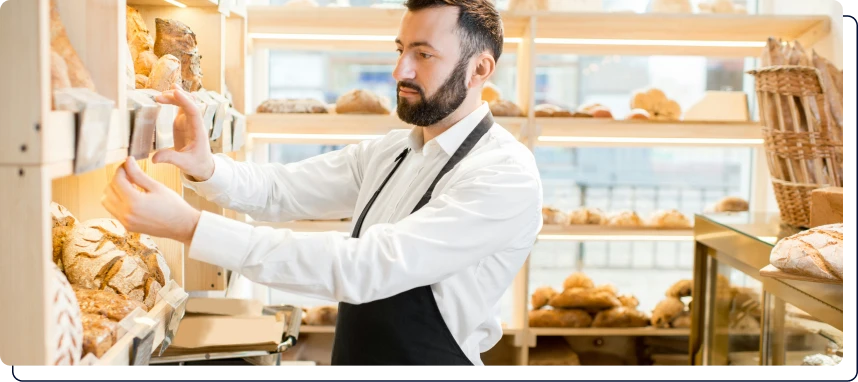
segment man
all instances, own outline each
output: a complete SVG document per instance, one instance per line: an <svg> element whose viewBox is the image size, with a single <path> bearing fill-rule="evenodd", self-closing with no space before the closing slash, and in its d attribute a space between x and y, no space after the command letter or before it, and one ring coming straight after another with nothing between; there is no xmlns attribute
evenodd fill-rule
<svg viewBox="0 0 858 382"><path fill-rule="evenodd" d="M372 364L414 364L481 365L480 353L489 350L503 335L497 315L500 299L529 254L541 226L541 183L532 153L493 120L487 104L481 101L482 86L493 73L502 49L503 37L501 20L490 0L408 0L396 44L400 55L393 75L398 82L397 116L416 127L409 131L394 131L379 139L349 146L344 149L289 165L238 163L222 155L212 156L199 114L187 94L176 88L162 94L157 101L181 106L174 128L176 150L158 152L152 160L177 165L187 177L184 185L219 205L248 214L259 221L354 218L352 238L336 233L300 233L250 225L193 209L173 192L145 175L131 159L120 169L105 195L104 206L130 230L178 240L190 244L189 257L236 271L255 282L291 292L340 302L332 360L337 365Z"/></svg>

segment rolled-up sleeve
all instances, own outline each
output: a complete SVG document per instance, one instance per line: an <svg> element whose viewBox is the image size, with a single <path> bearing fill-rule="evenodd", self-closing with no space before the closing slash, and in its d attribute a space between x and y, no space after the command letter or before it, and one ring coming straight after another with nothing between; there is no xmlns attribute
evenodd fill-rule
<svg viewBox="0 0 858 382"><path fill-rule="evenodd" d="M255 282L284 290L316 297L358 304L389 297L419 286L434 284L467 267L477 263L485 257L517 248L508 248L514 243L522 243L522 235L535 238L542 226L540 189L538 175L516 163L510 162L474 168L458 178L451 186L420 210L394 224L377 224L367 228L358 240L336 232L304 233L266 227L256 227L204 212L191 245L189 256L194 259L222 266L240 273Z"/></svg>

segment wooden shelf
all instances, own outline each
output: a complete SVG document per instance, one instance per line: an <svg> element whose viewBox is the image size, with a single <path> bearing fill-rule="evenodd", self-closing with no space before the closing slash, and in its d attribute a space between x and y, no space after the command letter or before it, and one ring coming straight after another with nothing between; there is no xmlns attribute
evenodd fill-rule
<svg viewBox="0 0 858 382"><path fill-rule="evenodd" d="M174 0L177 2L185 5L189 7L218 7L218 0ZM169 2L162 0L127 0L126 3L131 6L138 6L142 5L151 6L175 6L179 8L178 6Z"/></svg>
<svg viewBox="0 0 858 382"><path fill-rule="evenodd" d="M666 328L644 327L642 328L528 328L528 331L537 336L686 336L690 335L690 329L684 328Z"/></svg>
<svg viewBox="0 0 858 382"><path fill-rule="evenodd" d="M535 118L535 124L539 132L537 145L544 146L659 146L664 145L677 146L761 146L763 142L761 124L753 122L734 122L650 121L631 121L589 118Z"/></svg>
<svg viewBox="0 0 858 382"><path fill-rule="evenodd" d="M304 334L331 334L335 332L335 326L320 326L302 325L300 329L299 333ZM507 336L513 336L518 334L522 332L522 329L507 328L503 328L503 334Z"/></svg>

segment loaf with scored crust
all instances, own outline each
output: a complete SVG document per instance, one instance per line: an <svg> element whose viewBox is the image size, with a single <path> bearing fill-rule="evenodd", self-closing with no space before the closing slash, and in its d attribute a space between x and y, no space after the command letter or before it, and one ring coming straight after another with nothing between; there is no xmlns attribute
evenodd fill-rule
<svg viewBox="0 0 858 382"><path fill-rule="evenodd" d="M830 224L809 229L783 239L775 245L770 254L770 263L784 272L811 277L834 280L843 280L843 224Z"/></svg>

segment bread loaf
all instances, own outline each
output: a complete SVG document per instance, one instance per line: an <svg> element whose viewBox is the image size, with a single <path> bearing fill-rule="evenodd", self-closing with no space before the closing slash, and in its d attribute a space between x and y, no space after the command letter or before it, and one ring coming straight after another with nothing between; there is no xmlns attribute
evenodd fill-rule
<svg viewBox="0 0 858 382"><path fill-rule="evenodd" d="M142 51L137 57L134 63L135 70L135 74L139 74L147 76L152 72L152 70L158 61L158 57L154 53L150 51Z"/></svg>
<svg viewBox="0 0 858 382"><path fill-rule="evenodd" d="M572 113L569 111L559 106L551 104L541 104L534 107L535 117L572 117Z"/></svg>
<svg viewBox="0 0 858 382"><path fill-rule="evenodd" d="M94 219L76 225L64 248L63 261L67 275L72 283L86 289L110 289L117 293L143 303L150 308L154 305L158 292L170 279L170 271L163 257L152 239L135 233L128 233L117 221L110 219Z"/></svg>
<svg viewBox="0 0 858 382"><path fill-rule="evenodd" d="M673 319L670 325L674 328L691 328L691 315L690 311L686 310Z"/></svg>
<svg viewBox="0 0 858 382"><path fill-rule="evenodd" d="M501 101L501 94L499 88L493 84L488 81L484 86L482 90L481 95L482 100L490 104L497 101Z"/></svg>
<svg viewBox="0 0 858 382"><path fill-rule="evenodd" d="M332 326L336 325L337 316L338 310L336 306L323 306L319 307L315 307L308 310L306 317L306 321L307 325L322 326Z"/></svg>
<svg viewBox="0 0 858 382"><path fill-rule="evenodd" d="M618 290L617 292L617 288L612 284L608 283L607 284L603 284L595 287L591 289L591 291L596 292L604 292L609 294L612 296L617 296Z"/></svg>
<svg viewBox="0 0 858 382"><path fill-rule="evenodd" d="M620 328L643 327L648 326L650 322L649 317L644 313L632 308L622 306L600 311L595 317L592 324L593 327L609 327Z"/></svg>
<svg viewBox="0 0 858 382"><path fill-rule="evenodd" d="M692 295L693 287L693 280L683 279L673 284L665 293L666 297L680 298L684 297L688 297Z"/></svg>
<svg viewBox="0 0 858 382"><path fill-rule="evenodd" d="M154 42L149 30L139 12L130 6L126 6L126 38L132 54L132 60L136 63L141 52L151 52L154 46ZM135 73L148 75L149 73L143 73L137 69L135 64Z"/></svg>
<svg viewBox="0 0 858 382"><path fill-rule="evenodd" d="M62 56L55 51L51 49L51 88L56 89L71 88L71 83L68 74L68 68Z"/></svg>
<svg viewBox="0 0 858 382"><path fill-rule="evenodd" d="M783 239L777 243L771 251L770 260L771 264L783 271L789 273L811 277L834 280L842 280L843 274L843 224L831 224L810 229Z"/></svg>
<svg viewBox="0 0 858 382"><path fill-rule="evenodd" d="M102 290L86 289L79 287L74 287L73 290L80 307L81 312L87 314L98 314L106 317L111 320L118 322L122 320L137 308L148 311L148 308L140 302L130 299L124 295L117 294L111 290Z"/></svg>
<svg viewBox="0 0 858 382"><path fill-rule="evenodd" d="M577 110L577 112L585 113L590 115L595 118L614 118L610 110L610 109L601 104L597 103L588 103L580 106Z"/></svg>
<svg viewBox="0 0 858 382"><path fill-rule="evenodd" d="M685 306L679 298L668 297L657 304L653 311L651 321L653 326L663 328L669 328L672 321L684 311Z"/></svg>
<svg viewBox="0 0 858 382"><path fill-rule="evenodd" d="M531 301L532 309L539 309L547 305L550 299L557 295L557 292L553 288L546 286L535 289L531 297Z"/></svg>
<svg viewBox="0 0 858 382"><path fill-rule="evenodd" d="M594 284L592 280L585 274L581 272L574 272L564 280L563 286L564 290L567 289L579 288L586 289L593 288Z"/></svg>
<svg viewBox="0 0 858 382"><path fill-rule="evenodd" d="M173 84L182 84L181 69L181 62L173 55L168 54L161 57L152 69L147 81L146 88L161 91L169 90Z"/></svg>
<svg viewBox="0 0 858 382"><path fill-rule="evenodd" d="M650 118L650 113L646 110L638 108L634 109L632 109L626 116L624 119L627 120L649 120Z"/></svg>
<svg viewBox="0 0 858 382"><path fill-rule="evenodd" d="M565 224L568 220L567 215L563 212L557 209L550 207L542 207L543 220L543 224Z"/></svg>
<svg viewBox="0 0 858 382"><path fill-rule="evenodd" d="M71 87L86 88L95 91L95 85L89 73L71 43L68 37L60 16L57 5L57 0L51 0L50 15L51 49L59 54L63 59L68 69L68 76Z"/></svg>
<svg viewBox="0 0 858 382"><path fill-rule="evenodd" d="M366 90L357 89L348 92L339 97L336 103L336 112L339 114L381 114L386 115L391 113L391 110L388 106L389 102L385 102L386 100L371 92Z"/></svg>
<svg viewBox="0 0 858 382"><path fill-rule="evenodd" d="M842 223L843 221L843 187L826 187L811 191L810 222L810 227L816 227L824 225Z"/></svg>
<svg viewBox="0 0 858 382"><path fill-rule="evenodd" d="M533 310L529 312L529 327L553 327L580 328L589 327L592 322L592 318L589 313L583 310L575 309L542 309L538 310Z"/></svg>
<svg viewBox="0 0 858 382"><path fill-rule="evenodd" d="M650 12L657 13L692 13L692 8L690 0L652 0L650 4Z"/></svg>
<svg viewBox="0 0 858 382"><path fill-rule="evenodd" d="M707 207L704 212L709 213L736 212L743 212L749 210L749 206L748 202L741 198L737 197L728 196L721 199L714 204Z"/></svg>
<svg viewBox="0 0 858 382"><path fill-rule="evenodd" d="M639 302L637 298L633 295L622 295L618 296L618 298L622 306L629 308L636 308L639 306Z"/></svg>
<svg viewBox="0 0 858 382"><path fill-rule="evenodd" d="M604 213L600 209L596 208L589 208L583 207L573 211L569 213L569 224L593 224L598 225L603 224L607 220Z"/></svg>
<svg viewBox="0 0 858 382"><path fill-rule="evenodd" d="M148 76L147 76L140 74L136 74L135 77L135 88L138 89L144 89L147 87L148 83Z"/></svg>
<svg viewBox="0 0 858 382"><path fill-rule="evenodd" d="M492 115L498 117L519 117L524 115L523 111L514 103L509 101L503 100L497 100L489 103L489 105Z"/></svg>
<svg viewBox="0 0 858 382"><path fill-rule="evenodd" d="M644 91L639 91L634 93L630 105L631 109L641 109L646 110L649 114L651 119L658 120L679 120L681 115L681 109L678 103L672 100L668 99L664 92L656 88L651 88Z"/></svg>
<svg viewBox="0 0 858 382"><path fill-rule="evenodd" d="M826 60L813 51L812 56L812 66L816 68L819 72L825 95L825 103L828 108L831 117L834 123L830 124L831 129L832 139L838 142L843 142L843 105L842 82L842 77L839 79L840 83L836 83L835 75L829 69L832 65Z"/></svg>
<svg viewBox="0 0 858 382"><path fill-rule="evenodd" d="M118 327L118 323L98 314L82 314L83 340L83 354L85 355L90 353L99 358L103 356L116 342L116 334Z"/></svg>
<svg viewBox="0 0 858 382"><path fill-rule="evenodd" d="M257 113L295 113L299 114L308 113L313 113L322 114L327 113L326 106L324 103L314 99L270 99L265 101L257 107Z"/></svg>
<svg viewBox="0 0 858 382"><path fill-rule="evenodd" d="M691 222L687 217L677 210L673 209L663 210L654 212L650 217L648 224L649 226L659 228L686 229L692 226Z"/></svg>
<svg viewBox="0 0 858 382"><path fill-rule="evenodd" d="M50 286L47 292L51 302L51 314L47 321L51 324L49 338L52 348L52 365L76 365L82 356L83 330L81 318L81 312L74 292L66 277L58 267L52 267Z"/></svg>
<svg viewBox="0 0 858 382"><path fill-rule="evenodd" d="M642 221L636 212L627 210L614 213L607 220L607 225L611 226L620 227L635 227L633 228L644 226Z"/></svg>
<svg viewBox="0 0 858 382"><path fill-rule="evenodd" d="M201 80L203 75L200 64L201 57L198 52L196 37L193 31L185 24L177 20L168 20L156 18L156 35L154 47L154 53L159 57L166 55L171 55L178 59L181 64L181 71L182 87L187 91L195 92L201 89L202 85Z"/></svg>
<svg viewBox="0 0 858 382"><path fill-rule="evenodd" d="M63 206L52 202L50 206L50 211L52 222L52 242L53 261L62 272L64 270L63 263L63 251L67 240L77 221L71 213Z"/></svg>
<svg viewBox="0 0 858 382"><path fill-rule="evenodd" d="M590 289L576 288L567 289L554 297L549 301L549 305L557 309L574 309L597 310L606 309L619 306L621 305L617 297L609 292Z"/></svg>

